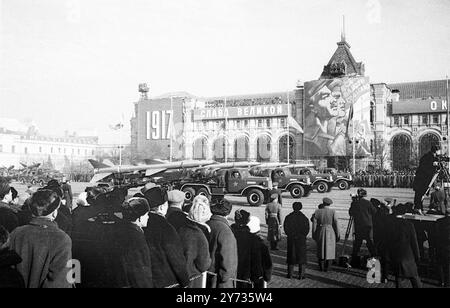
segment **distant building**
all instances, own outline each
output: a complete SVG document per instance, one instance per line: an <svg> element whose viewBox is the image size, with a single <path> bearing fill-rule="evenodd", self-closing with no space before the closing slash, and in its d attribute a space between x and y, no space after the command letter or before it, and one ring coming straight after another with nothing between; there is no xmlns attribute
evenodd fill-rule
<svg viewBox="0 0 450 308"><path fill-rule="evenodd" d="M19 125L20 121L9 119L0 123L0 166L9 166L13 165L17 168L21 167L20 163L30 164L35 163L46 163L51 162L55 168L61 170L69 164L75 164L83 162L90 158L95 158L98 150L98 137L85 137L66 134L65 136L48 136L39 134L33 126Z"/></svg>

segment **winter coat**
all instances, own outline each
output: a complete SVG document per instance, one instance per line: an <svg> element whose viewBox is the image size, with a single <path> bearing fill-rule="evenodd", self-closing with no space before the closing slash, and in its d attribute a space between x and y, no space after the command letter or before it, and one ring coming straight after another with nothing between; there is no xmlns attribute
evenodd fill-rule
<svg viewBox="0 0 450 308"><path fill-rule="evenodd" d="M287 264L293 265L296 264L307 264L307 248L306 239L310 229L309 219L300 211L295 211L286 216L284 223L284 230L287 236Z"/></svg>
<svg viewBox="0 0 450 308"><path fill-rule="evenodd" d="M187 217L187 213L184 212L180 209L174 207L170 207L166 215L166 218L169 223L178 231L180 227L186 225L188 219Z"/></svg>
<svg viewBox="0 0 450 308"><path fill-rule="evenodd" d="M450 262L450 216L445 216L447 217L442 218L437 221L437 255L439 263L445 264Z"/></svg>
<svg viewBox="0 0 450 308"><path fill-rule="evenodd" d="M14 251L6 249L2 249L0 252L0 289L9 288L24 288L25 284L22 275L17 271L16 267L22 260L18 254Z"/></svg>
<svg viewBox="0 0 450 308"><path fill-rule="evenodd" d="M212 215L211 219L207 222L211 229L211 236L209 244L211 259L211 266L209 271L218 275L209 277L208 286L214 288L229 288L234 287L234 281L230 279L235 279L237 275L238 257L236 239L225 217L217 215Z"/></svg>
<svg viewBox="0 0 450 308"><path fill-rule="evenodd" d="M377 211L376 209L370 201L363 198L360 199L352 202L349 211L350 216L354 217L355 231L357 233L368 228L373 228L373 218Z"/></svg>
<svg viewBox="0 0 450 308"><path fill-rule="evenodd" d="M336 258L336 242L339 241L340 237L338 222L335 210L331 209L327 206L326 206L321 209L317 209L313 215L313 226L312 230L313 234L313 238L317 244L317 255L319 259L332 260Z"/></svg>
<svg viewBox="0 0 450 308"><path fill-rule="evenodd" d="M19 226L19 222L18 218L16 214L13 210L10 209L8 205L2 202L0 202L0 225L2 226L10 233L16 228Z"/></svg>
<svg viewBox="0 0 450 308"><path fill-rule="evenodd" d="M428 152L420 158L419 165L416 172L413 184L413 188L415 192L425 193L426 190L433 176L435 171L435 167L433 166L434 158L432 151Z"/></svg>
<svg viewBox="0 0 450 308"><path fill-rule="evenodd" d="M184 249L184 254L186 258L188 275L190 279L198 276L202 273L208 270L211 265L211 260L209 252L209 244L205 235L196 222L189 220L187 220L185 224L179 228L178 232ZM190 287L201 287L201 278L196 278L195 280L191 280Z"/></svg>
<svg viewBox="0 0 450 308"><path fill-rule="evenodd" d="M115 246L111 256L113 267L111 271L113 274L114 287L121 288L149 288L153 287L152 278L152 274L150 252L142 229L133 223L126 221L121 221L115 225L114 232L114 243L110 243Z"/></svg>
<svg viewBox="0 0 450 308"><path fill-rule="evenodd" d="M68 261L72 259L72 243L70 238L66 233L59 229L56 223L43 218L38 217L32 219L28 225L16 228L10 236L10 248L19 254L23 261L17 265L17 269L22 274L27 288L69 288L73 286L67 281L67 275L69 270L66 266Z"/></svg>
<svg viewBox="0 0 450 308"><path fill-rule="evenodd" d="M148 224L144 231L147 243L149 247L151 259L153 283L155 288L163 288L178 284L182 287L189 285L189 280L183 248L180 238L176 231L162 215L150 212L149 217Z"/></svg>
<svg viewBox="0 0 450 308"><path fill-rule="evenodd" d="M440 190L436 191L434 191L431 193L430 202L430 209L432 208L436 210L437 212L441 214L445 214L446 210L446 206L445 195L444 191Z"/></svg>
<svg viewBox="0 0 450 308"><path fill-rule="evenodd" d="M390 259L394 273L397 276L406 278L410 278L418 276L418 272L416 263L420 260L420 255L416 232L412 222L390 216L390 229L389 244Z"/></svg>

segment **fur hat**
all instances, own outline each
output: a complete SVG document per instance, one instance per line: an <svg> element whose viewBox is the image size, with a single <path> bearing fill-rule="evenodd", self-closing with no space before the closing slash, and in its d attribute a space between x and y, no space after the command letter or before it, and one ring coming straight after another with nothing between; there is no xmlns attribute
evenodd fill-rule
<svg viewBox="0 0 450 308"><path fill-rule="evenodd" d="M59 208L61 202L61 198L57 194L57 193L51 190L45 189L41 189L36 192L31 198L30 207L33 215L38 216L45 216L49 215Z"/></svg>
<svg viewBox="0 0 450 308"><path fill-rule="evenodd" d="M145 191L144 195L147 200L149 204L150 208L155 208L163 204L168 201L167 194L166 190L161 188L157 186Z"/></svg>
<svg viewBox="0 0 450 308"><path fill-rule="evenodd" d="M301 210L303 206L301 202L297 201L298 202L294 202L293 205L293 210L295 211L299 211Z"/></svg>
<svg viewBox="0 0 450 308"><path fill-rule="evenodd" d="M220 200L215 204L211 206L211 211L214 215L225 216L229 215L232 209L232 205L227 199L223 199L221 200Z"/></svg>
<svg viewBox="0 0 450 308"><path fill-rule="evenodd" d="M167 194L169 205L174 204L181 204L183 203L185 199L185 195L182 191L178 190L172 190L167 193Z"/></svg>
<svg viewBox="0 0 450 308"><path fill-rule="evenodd" d="M150 208L147 200L144 198L132 197L134 198L131 198L127 201L123 202L122 207L122 211L124 219L131 221L135 221L139 218L143 216L147 213L149 212Z"/></svg>
<svg viewBox="0 0 450 308"><path fill-rule="evenodd" d="M330 198L325 197L322 201L324 205L329 205L333 204L333 202Z"/></svg>
<svg viewBox="0 0 450 308"><path fill-rule="evenodd" d="M155 183L151 182L147 183L146 183L144 187L140 190L143 195L145 195L145 192L155 187L157 187L157 185Z"/></svg>
<svg viewBox="0 0 450 308"><path fill-rule="evenodd" d="M261 227L260 226L260 219L258 217L254 216L250 216L249 221L247 225L249 228L251 233L255 233L259 232Z"/></svg>
<svg viewBox="0 0 450 308"><path fill-rule="evenodd" d="M250 213L242 209L239 209L235 211L235 223L239 225L247 225L249 221L250 217Z"/></svg>

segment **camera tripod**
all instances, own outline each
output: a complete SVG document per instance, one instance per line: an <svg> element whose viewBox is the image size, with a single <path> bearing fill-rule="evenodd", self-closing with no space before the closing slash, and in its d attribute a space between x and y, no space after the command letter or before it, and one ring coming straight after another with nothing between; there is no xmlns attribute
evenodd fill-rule
<svg viewBox="0 0 450 308"><path fill-rule="evenodd" d="M352 267L349 262L350 260L350 255L346 255L345 253L347 242L350 236L352 229L353 224L354 222L354 218L351 216L350 216L348 224L346 231L343 245L342 250L341 256L339 258L339 264L341 267L350 268Z"/></svg>
<svg viewBox="0 0 450 308"><path fill-rule="evenodd" d="M423 203L424 198L429 195L430 192L432 187L439 181L439 175L441 175L440 179L441 185L441 187L444 191L445 197L444 202L447 204L448 199L447 198L448 193L446 191L444 184L444 182L450 184L450 175L448 169L444 165L442 161L437 161L438 167L430 182L424 195L422 195L421 200Z"/></svg>

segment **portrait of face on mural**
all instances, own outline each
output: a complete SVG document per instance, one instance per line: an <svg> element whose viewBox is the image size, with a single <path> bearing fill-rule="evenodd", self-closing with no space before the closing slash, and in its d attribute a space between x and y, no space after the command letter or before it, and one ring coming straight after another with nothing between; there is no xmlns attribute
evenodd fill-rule
<svg viewBox="0 0 450 308"><path fill-rule="evenodd" d="M347 130L347 124L350 105L346 100L342 91L343 81L338 79L326 80L322 80L307 82L305 86L306 96L305 127L304 132L306 151L307 154L312 156L321 155L327 155L342 156L346 155L346 143L345 138Z"/></svg>

